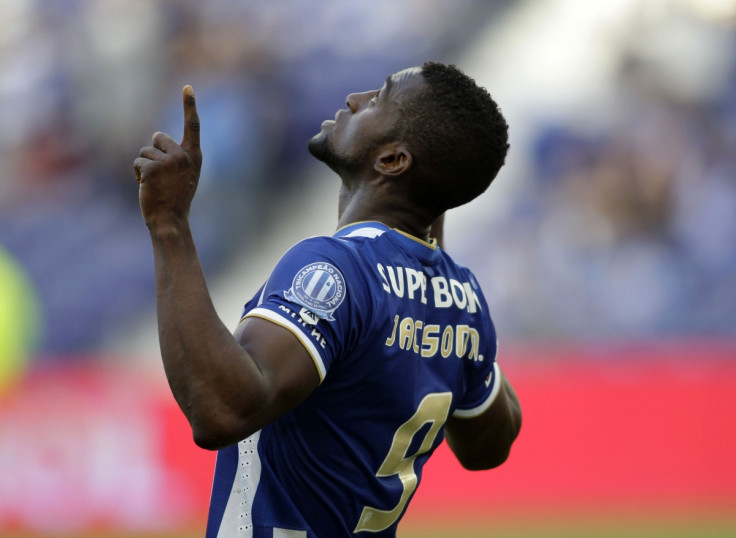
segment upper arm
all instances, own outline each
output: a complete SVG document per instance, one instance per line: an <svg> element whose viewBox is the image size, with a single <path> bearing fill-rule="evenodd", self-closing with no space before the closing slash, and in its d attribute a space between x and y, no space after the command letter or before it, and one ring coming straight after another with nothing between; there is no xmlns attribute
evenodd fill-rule
<svg viewBox="0 0 736 538"><path fill-rule="evenodd" d="M515 392L504 376L500 375L498 380L499 388L490 406L478 415L473 417L451 416L447 421L445 427L446 438L449 446L462 465L466 468L472 470L490 469L503 463L507 458L512 444L519 432L521 425L521 411Z"/></svg>
<svg viewBox="0 0 736 538"><path fill-rule="evenodd" d="M356 327L358 305L348 291L348 283L342 272L350 267L343 252L328 238L312 238L301 242L284 254L275 267L261 292L243 308L245 314L234 333L235 340L249 358L247 362L255 371L256 382L252 384L240 382L235 373L224 382L229 386L228 400L234 403L234 407L227 406L224 413L228 417L222 427L215 427L216 431L225 431L230 441L237 441L265 426L303 402L325 377L332 364L351 343L345 335Z"/></svg>
<svg viewBox="0 0 736 538"><path fill-rule="evenodd" d="M319 384L320 378L310 356L297 338L289 330L261 318L245 318L239 325L234 334L235 340L240 346L240 354L232 356L225 369L217 369L212 365L212 371L200 376L199 383L216 386L216 390L206 392L211 395L199 405L190 417L195 441L199 446L209 449L219 449L236 443L246 438L289 411L304 400Z"/></svg>
<svg viewBox="0 0 736 538"><path fill-rule="evenodd" d="M320 376L312 358L302 343L292 331L271 321L256 317L246 317L241 321L234 334L236 339L252 359L260 371L265 387L265 400L256 421L262 426L288 412L305 399L320 384Z"/></svg>

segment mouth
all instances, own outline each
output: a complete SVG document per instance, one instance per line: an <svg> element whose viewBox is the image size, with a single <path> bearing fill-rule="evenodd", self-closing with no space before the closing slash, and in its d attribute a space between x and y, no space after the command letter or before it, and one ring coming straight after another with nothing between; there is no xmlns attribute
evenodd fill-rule
<svg viewBox="0 0 736 538"><path fill-rule="evenodd" d="M321 127L323 128L334 127L336 123L340 120L340 117L348 110L344 109L341 109L337 111L333 120L326 120L322 122Z"/></svg>
<svg viewBox="0 0 736 538"><path fill-rule="evenodd" d="M335 119L333 120L326 120L322 122L322 128L324 129L328 127L335 127L335 125L339 120L340 122L340 117L347 112L347 110L343 108L342 108L336 112L335 113Z"/></svg>

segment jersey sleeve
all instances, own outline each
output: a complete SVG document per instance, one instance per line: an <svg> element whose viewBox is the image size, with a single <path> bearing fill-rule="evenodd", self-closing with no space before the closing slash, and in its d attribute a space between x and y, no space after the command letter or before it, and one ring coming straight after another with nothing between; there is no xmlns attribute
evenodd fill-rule
<svg viewBox="0 0 736 538"><path fill-rule="evenodd" d="M496 361L498 345L495 329L489 315L485 321L485 328L484 332L487 336L483 339L484 343L481 350L482 361L466 361L464 366L465 386L465 392L455 409L453 413L453 417L468 418L478 416L488 409L495 399L500 389L501 383L501 372Z"/></svg>
<svg viewBox="0 0 736 538"><path fill-rule="evenodd" d="M322 382L333 363L353 345L362 323L360 294L355 292L361 288L359 282L363 276L355 269L355 264L348 251L340 246L335 239L327 237L316 237L302 241L293 247L280 259L255 302L247 304L242 317L259 317L280 325L295 335L310 355Z"/></svg>

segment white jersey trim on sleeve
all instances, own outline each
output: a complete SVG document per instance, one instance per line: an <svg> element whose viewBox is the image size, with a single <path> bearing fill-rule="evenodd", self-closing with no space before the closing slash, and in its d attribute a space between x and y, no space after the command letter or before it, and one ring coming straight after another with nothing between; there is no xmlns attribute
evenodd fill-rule
<svg viewBox="0 0 736 538"><path fill-rule="evenodd" d="M324 362L317 348L311 340L293 323L288 319L270 310L260 307L256 307L245 315L243 319L250 317L258 317L272 322L292 332L306 349L313 361L320 377L320 383L324 380L326 373Z"/></svg>
<svg viewBox="0 0 736 538"><path fill-rule="evenodd" d="M502 381L501 380L502 373L498 364L494 362L494 371L493 375L494 385L490 394L486 400L480 405L472 409L456 409L453 413L452 417L465 418L472 418L480 415L488 409L494 401L499 393Z"/></svg>

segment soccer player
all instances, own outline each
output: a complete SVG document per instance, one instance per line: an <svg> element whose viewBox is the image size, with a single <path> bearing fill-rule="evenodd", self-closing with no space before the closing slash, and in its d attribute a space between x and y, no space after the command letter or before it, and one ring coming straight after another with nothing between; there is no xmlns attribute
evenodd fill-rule
<svg viewBox="0 0 736 538"><path fill-rule="evenodd" d="M310 152L340 176L338 231L332 236L308 238L294 246L279 260L265 284L247 304L233 336L221 322L212 305L187 220L200 169L199 121L192 88L183 89L185 129L181 145L159 132L134 162L143 217L150 231L154 251L160 345L164 366L174 396L191 425L197 445L218 451L207 531L207 537L285 537L392 536L421 478L422 466L444 437L462 465L471 470L489 469L504 462L520 429L521 415L516 395L496 363L496 334L484 296L472 272L454 262L429 234L441 230L444 211L472 200L486 189L504 163L508 147L506 122L489 93L452 65L429 63L388 76L380 90L349 94L346 106L308 142Z"/></svg>

